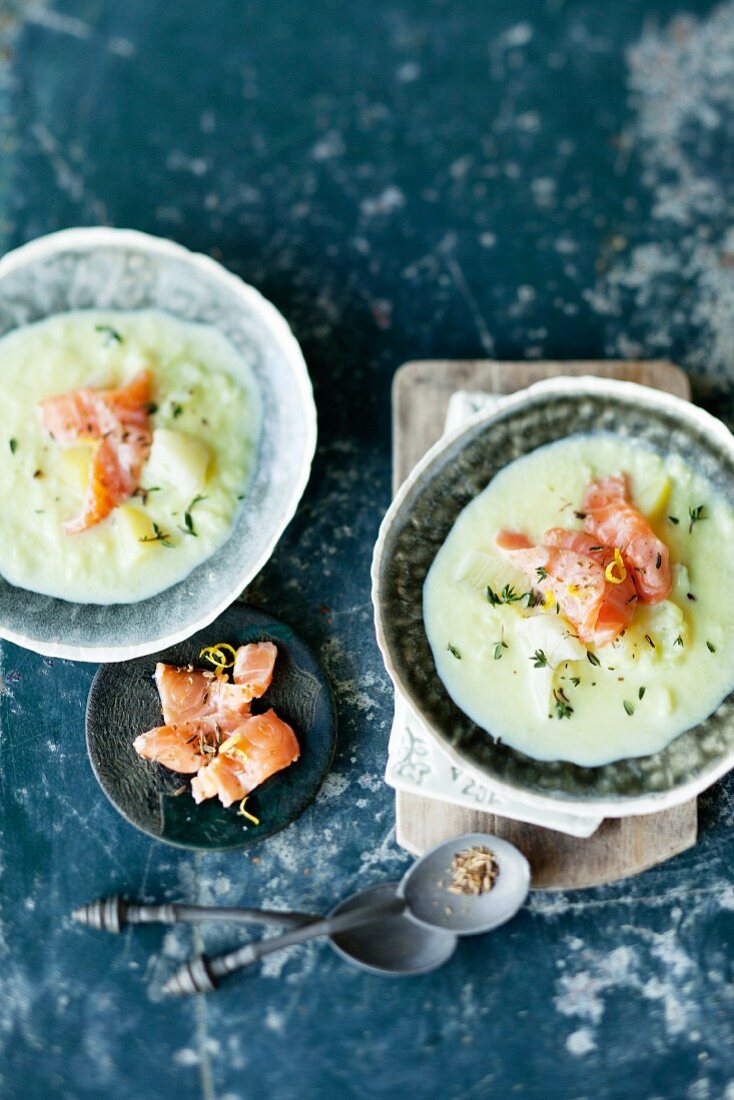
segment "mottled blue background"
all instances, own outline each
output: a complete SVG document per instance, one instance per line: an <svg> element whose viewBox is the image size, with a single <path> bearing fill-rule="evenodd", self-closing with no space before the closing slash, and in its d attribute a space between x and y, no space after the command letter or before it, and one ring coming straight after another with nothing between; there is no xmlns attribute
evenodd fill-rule
<svg viewBox="0 0 734 1100"><path fill-rule="evenodd" d="M406 858L394 845L392 794L380 783L392 703L371 628L368 574L371 547L390 493L389 382L400 362L417 357L563 358L638 355L670 357L694 373L699 398L729 417L734 360L734 2L607 0L200 0L3 0L0 4L0 247L7 248L59 227L100 222L144 229L211 253L271 297L294 325L314 378L322 432L313 477L301 509L252 594L319 648L338 693L342 736L335 770L317 802L297 824L252 855L193 856L138 836L108 805L92 778L83 743L83 706L94 669L2 648L1 794L0 1079L3 1097L327 1100L334 1097L464 1100L734 1100L734 873L731 854L734 784L721 783L703 799L698 848L632 881L577 894L537 894L517 920L490 938L463 943L451 965L430 977L395 983L352 971L322 945L295 949L205 1000L163 1003L159 985L178 961L203 945L189 930L144 929L116 940L74 927L66 916L75 905L117 888L140 896L326 907L357 884L398 876ZM222 931L204 935L210 949L238 940Z"/></svg>

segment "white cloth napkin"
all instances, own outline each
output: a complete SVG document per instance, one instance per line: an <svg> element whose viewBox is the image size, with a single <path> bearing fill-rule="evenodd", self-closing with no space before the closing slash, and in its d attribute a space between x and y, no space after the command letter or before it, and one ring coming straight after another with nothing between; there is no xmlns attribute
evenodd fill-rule
<svg viewBox="0 0 734 1100"><path fill-rule="evenodd" d="M594 833L603 819L598 817L588 817L556 810L539 809L524 804L522 800L497 791L486 776L469 768L455 766L428 733L403 697L396 692L394 717L389 743L385 781L394 788L458 805L490 812L515 820L542 826L578 837L588 837ZM452 431L474 413L492 408L499 399L489 394L460 391L451 396L444 430Z"/></svg>

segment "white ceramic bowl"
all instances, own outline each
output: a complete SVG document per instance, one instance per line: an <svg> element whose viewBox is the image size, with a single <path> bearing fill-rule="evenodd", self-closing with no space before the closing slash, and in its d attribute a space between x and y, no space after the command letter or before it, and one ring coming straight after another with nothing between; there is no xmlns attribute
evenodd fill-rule
<svg viewBox="0 0 734 1100"><path fill-rule="evenodd" d="M248 360L257 379L262 405L262 430L254 468L247 489L247 504L238 513L228 540L184 579L156 596L136 603L108 605L78 604L35 593L0 580L0 636L44 655L96 662L118 661L145 655L173 645L209 624L233 601L267 561L295 511L307 483L316 442L316 413L308 372L299 346L283 316L254 289L206 256L193 253L174 243L135 231L97 227L66 230L35 240L0 259L0 336L17 327L65 311L83 309L161 309L184 320L213 325L223 333Z"/></svg>
<svg viewBox="0 0 734 1100"><path fill-rule="evenodd" d="M596 378L560 378L536 384L501 401L495 412L478 414L432 447L402 485L382 523L373 558L372 589L378 643L394 686L406 699L426 729L453 763L480 773L495 789L540 811L562 810L592 817L621 816L650 813L672 807L694 797L734 767L734 691L699 725L683 732L664 749L652 756L621 760L594 769L562 761L539 762L509 747L472 722L452 701L437 674L423 624L422 590L429 567L461 511L507 462L571 434L605 431L678 455L713 483L730 506L734 508L734 438L725 425L697 406L670 395L635 384Z"/></svg>

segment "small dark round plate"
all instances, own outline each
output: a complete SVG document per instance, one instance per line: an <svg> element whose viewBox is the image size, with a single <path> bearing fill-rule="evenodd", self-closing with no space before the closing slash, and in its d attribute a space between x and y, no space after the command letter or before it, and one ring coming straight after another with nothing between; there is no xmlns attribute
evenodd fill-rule
<svg viewBox="0 0 734 1100"><path fill-rule="evenodd" d="M290 627L253 607L236 604L202 632L160 653L121 663L101 665L92 684L86 710L86 735L89 758L100 785L117 810L137 828L168 844L191 849L216 850L250 847L282 829L295 820L313 800L328 773L336 747L336 713L329 683L316 657ZM196 806L189 792L189 778L138 757L131 744L138 734L162 723L161 707L153 676L156 662L207 667L198 655L203 647L224 641L234 646L258 641L271 641L279 648L273 681L265 696L253 705L253 712L272 708L293 727L301 747L300 759L262 784L248 799L247 808L261 820L258 826L237 815L237 805L225 809L216 798Z"/></svg>
<svg viewBox="0 0 734 1100"><path fill-rule="evenodd" d="M444 964L454 954L458 940L452 932L419 924L404 913L376 920L366 925L329 936L331 947L343 958L359 968L372 973L396 977L426 974ZM371 886L340 902L329 915L335 916L365 905L389 900L399 895L401 883L389 882Z"/></svg>

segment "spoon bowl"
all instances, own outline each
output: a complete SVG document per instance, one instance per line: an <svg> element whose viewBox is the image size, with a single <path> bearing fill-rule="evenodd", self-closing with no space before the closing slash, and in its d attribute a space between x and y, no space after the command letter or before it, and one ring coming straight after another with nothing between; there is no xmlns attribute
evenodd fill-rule
<svg viewBox="0 0 734 1100"><path fill-rule="evenodd" d="M443 842L423 855L406 873L400 885L400 893L405 899L410 917L418 923L450 932L457 936L480 934L498 927L513 917L524 903L530 887L530 867L524 856L509 842L490 834L471 833ZM449 892L452 876L452 860L454 855L473 847L488 847L496 857L499 873L491 890L483 894L471 895Z"/></svg>
<svg viewBox="0 0 734 1100"><path fill-rule="evenodd" d="M328 940L335 952L351 964L367 972L391 976L413 976L427 973L443 965L454 952L458 941L456 934L415 922L406 912L383 917L364 925L331 935ZM381 883L365 889L341 901L331 912L332 917L399 896L400 883Z"/></svg>

